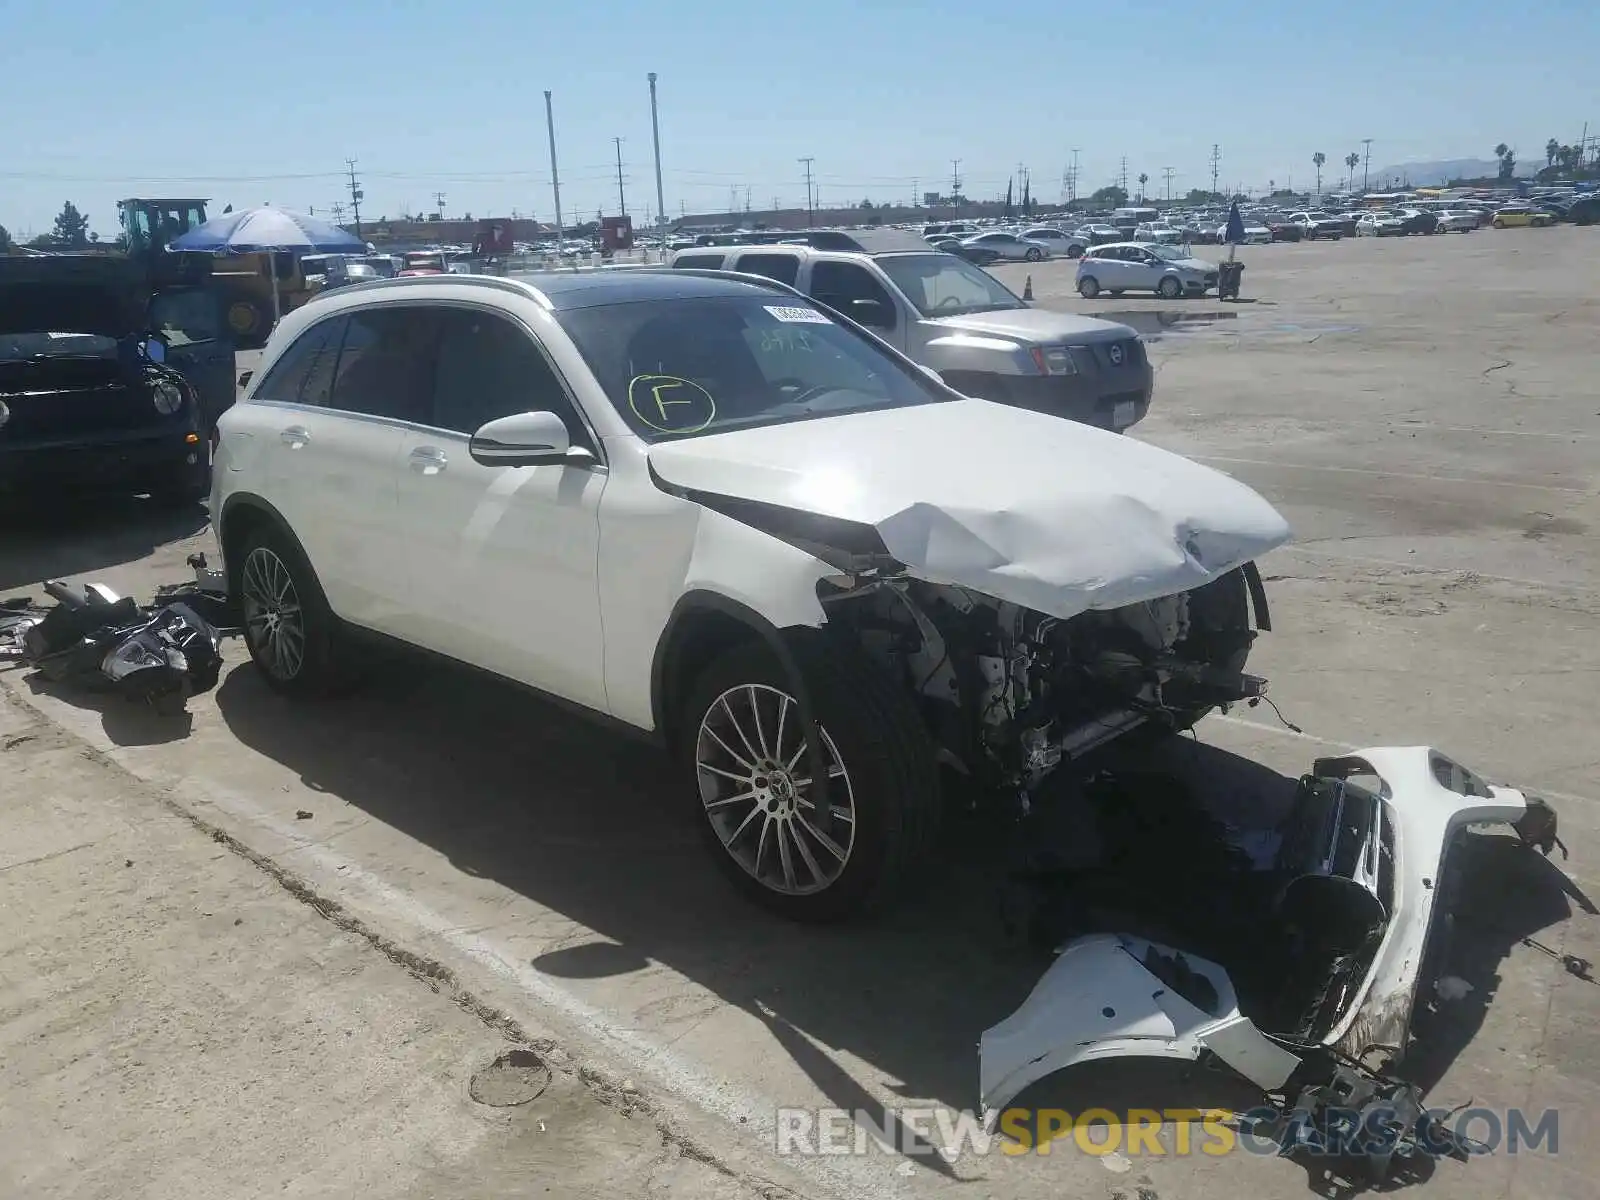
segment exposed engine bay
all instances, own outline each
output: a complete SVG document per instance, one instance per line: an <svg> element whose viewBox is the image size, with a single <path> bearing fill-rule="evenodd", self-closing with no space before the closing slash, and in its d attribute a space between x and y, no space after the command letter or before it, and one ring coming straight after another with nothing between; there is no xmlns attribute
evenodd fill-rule
<svg viewBox="0 0 1600 1200"><path fill-rule="evenodd" d="M831 624L849 629L869 655L888 666L916 698L944 761L982 784L1020 796L1026 812L1028 795L1054 768L1144 724L1186 729L1212 708L1261 696L1266 681L1242 671L1257 629L1270 629L1263 588L1253 563L1247 564L1191 591L1110 610L1091 610L1063 620L962 587L927 583L901 574L875 578L834 577L821 596Z"/></svg>

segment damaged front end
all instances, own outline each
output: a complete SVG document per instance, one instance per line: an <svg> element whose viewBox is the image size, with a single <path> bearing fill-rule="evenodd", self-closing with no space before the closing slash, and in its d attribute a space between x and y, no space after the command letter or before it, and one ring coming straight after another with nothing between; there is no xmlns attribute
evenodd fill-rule
<svg viewBox="0 0 1600 1200"><path fill-rule="evenodd" d="M1147 723L1170 730L1187 728L1215 707L1260 697L1266 681L1243 671L1257 629L1271 628L1263 588L1252 562L1190 591L1106 610L1090 610L1062 619L961 586L927 583L906 572L846 574L825 579L818 591L831 628L846 634L893 673L913 696L945 762L989 788L1020 797L1026 811L1029 793L1055 768Z"/></svg>
<svg viewBox="0 0 1600 1200"><path fill-rule="evenodd" d="M1422 997L1431 996L1447 958L1452 903L1463 884L1458 851L1471 826L1508 825L1521 842L1548 855L1557 845L1555 813L1544 800L1489 783L1439 752L1425 747L1389 747L1318 761L1300 782L1292 808L1276 831L1276 847L1265 867L1244 871L1226 886L1246 899L1232 908L1232 924L1248 923L1183 951L1129 934L1103 932L1070 940L1017 1012L983 1034L980 1047L980 1099L990 1124L1025 1087L1064 1067L1110 1057L1216 1058L1279 1100L1291 1140L1311 1138L1329 1112L1380 1106L1395 1129L1385 1145L1367 1155L1371 1169L1385 1171L1396 1144L1425 1144L1434 1154L1447 1151L1440 1130L1425 1126L1420 1089L1395 1075L1412 1043L1412 1018ZM1230 944L1235 961L1224 966L1201 953L1223 955Z"/></svg>

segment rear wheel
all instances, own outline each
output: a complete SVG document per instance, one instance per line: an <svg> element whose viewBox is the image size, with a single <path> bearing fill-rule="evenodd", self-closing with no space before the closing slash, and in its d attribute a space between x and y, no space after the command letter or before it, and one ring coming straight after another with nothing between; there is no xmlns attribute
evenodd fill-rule
<svg viewBox="0 0 1600 1200"><path fill-rule="evenodd" d="M338 625L308 562L290 538L274 529L264 528L250 534L239 567L239 595L245 645L268 685L278 692L299 696L326 693L342 680Z"/></svg>
<svg viewBox="0 0 1600 1200"><path fill-rule="evenodd" d="M1085 251L1082 246L1075 244L1069 244L1066 254L1069 259L1077 259L1082 257Z"/></svg>
<svg viewBox="0 0 1600 1200"><path fill-rule="evenodd" d="M1093 276L1088 275L1080 277L1077 286L1080 295L1087 299L1094 299L1100 293L1100 285Z"/></svg>
<svg viewBox="0 0 1600 1200"><path fill-rule="evenodd" d="M720 869L748 898L788 918L804 921L835 921L886 903L930 844L938 811L936 762L914 709L894 684L865 661L820 640L795 643L793 650L817 717L827 788L826 808L820 806L793 683L765 645L753 643L731 649L712 662L688 693L680 752L698 825Z"/></svg>
<svg viewBox="0 0 1600 1200"><path fill-rule="evenodd" d="M1184 290L1182 284L1174 277L1168 276L1160 280L1156 290L1158 295L1165 299L1175 299L1181 296Z"/></svg>
<svg viewBox="0 0 1600 1200"><path fill-rule="evenodd" d="M1042 260L1043 256L1043 252L1037 247L1029 247L1024 255L1027 262L1038 262Z"/></svg>

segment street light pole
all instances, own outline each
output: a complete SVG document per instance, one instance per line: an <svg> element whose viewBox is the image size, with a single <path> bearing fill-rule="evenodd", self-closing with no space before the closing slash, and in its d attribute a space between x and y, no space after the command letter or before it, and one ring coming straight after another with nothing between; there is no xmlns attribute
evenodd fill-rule
<svg viewBox="0 0 1600 1200"><path fill-rule="evenodd" d="M1373 139L1367 138L1362 140L1365 150L1365 156L1363 168L1363 193L1368 190L1370 162L1370 147Z"/></svg>
<svg viewBox="0 0 1600 1200"><path fill-rule="evenodd" d="M559 188L556 146L553 118L552 92L548 90L544 91L547 113L547 121L556 224L556 241L558 261L563 249L563 222Z"/></svg>
<svg viewBox="0 0 1600 1200"><path fill-rule="evenodd" d="M651 71L648 75L650 96L657 198L657 204L662 260L665 261L667 220L663 191L659 130L657 103L657 74Z"/></svg>

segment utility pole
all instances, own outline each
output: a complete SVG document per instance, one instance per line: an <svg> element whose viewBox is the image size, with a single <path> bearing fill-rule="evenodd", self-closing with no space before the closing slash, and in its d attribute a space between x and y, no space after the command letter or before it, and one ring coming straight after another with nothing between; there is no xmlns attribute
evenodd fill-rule
<svg viewBox="0 0 1600 1200"><path fill-rule="evenodd" d="M445 203L445 194L442 192L435 192L434 197L436 204L436 211L439 218L442 222Z"/></svg>
<svg viewBox="0 0 1600 1200"><path fill-rule="evenodd" d="M962 182L959 171L960 164L962 160L958 159L952 159L951 192L952 200L960 196L961 192Z"/></svg>
<svg viewBox="0 0 1600 1200"><path fill-rule="evenodd" d="M660 223L661 251L665 262L667 214L664 201L660 146L657 98L657 73L649 72L648 77L650 95L658 217Z"/></svg>
<svg viewBox="0 0 1600 1200"><path fill-rule="evenodd" d="M339 202L334 202L331 207L336 225L342 225L344 210L344 205Z"/></svg>
<svg viewBox="0 0 1600 1200"><path fill-rule="evenodd" d="M1165 187L1165 198L1169 203L1172 198L1171 190L1172 180L1174 176L1174 168L1170 166L1162 167L1164 177Z"/></svg>
<svg viewBox="0 0 1600 1200"><path fill-rule="evenodd" d="M807 197L807 222L809 228L814 222L815 204L814 200L812 166L815 157L801 157L797 161L804 165L806 174L805 181Z"/></svg>
<svg viewBox="0 0 1600 1200"><path fill-rule="evenodd" d="M1122 191L1126 194L1127 188L1127 161L1125 155L1121 159L1120 181L1119 185Z"/></svg>
<svg viewBox="0 0 1600 1200"><path fill-rule="evenodd" d="M745 191L744 211L747 217L751 211L751 186L746 184Z"/></svg>
<svg viewBox="0 0 1600 1200"><path fill-rule="evenodd" d="M360 203L364 196L364 192L356 178L354 168L358 159L351 157L346 160L349 171L349 184L352 206L354 214L355 236L359 239L364 240L362 229L360 211Z"/></svg>
<svg viewBox="0 0 1600 1200"><path fill-rule="evenodd" d="M914 177L913 181L912 202L912 207L915 208L919 206L919 193L918 188L919 180Z"/></svg>
<svg viewBox="0 0 1600 1200"><path fill-rule="evenodd" d="M1219 166L1221 156L1219 145L1214 144L1210 155L1212 190L1213 195L1218 195L1218 188Z"/></svg>
<svg viewBox="0 0 1600 1200"><path fill-rule="evenodd" d="M1079 149L1075 148L1072 151L1073 158L1071 172L1069 202L1075 202L1078 195L1079 167Z"/></svg>
<svg viewBox="0 0 1600 1200"><path fill-rule="evenodd" d="M544 93L547 113L547 123L551 168L556 230L556 245L558 258L562 252L564 239L563 232L563 222L560 198L556 143L554 130L552 92L547 89Z"/></svg>
<svg viewBox="0 0 1600 1200"><path fill-rule="evenodd" d="M1373 138L1362 139L1365 151L1363 170L1363 192L1367 190L1369 180L1370 162L1370 148Z"/></svg>
<svg viewBox="0 0 1600 1200"><path fill-rule="evenodd" d="M617 182L619 198L619 216L626 216L623 174L623 166L621 154L621 146L623 138L614 136L613 140L615 148L617 172Z"/></svg>

